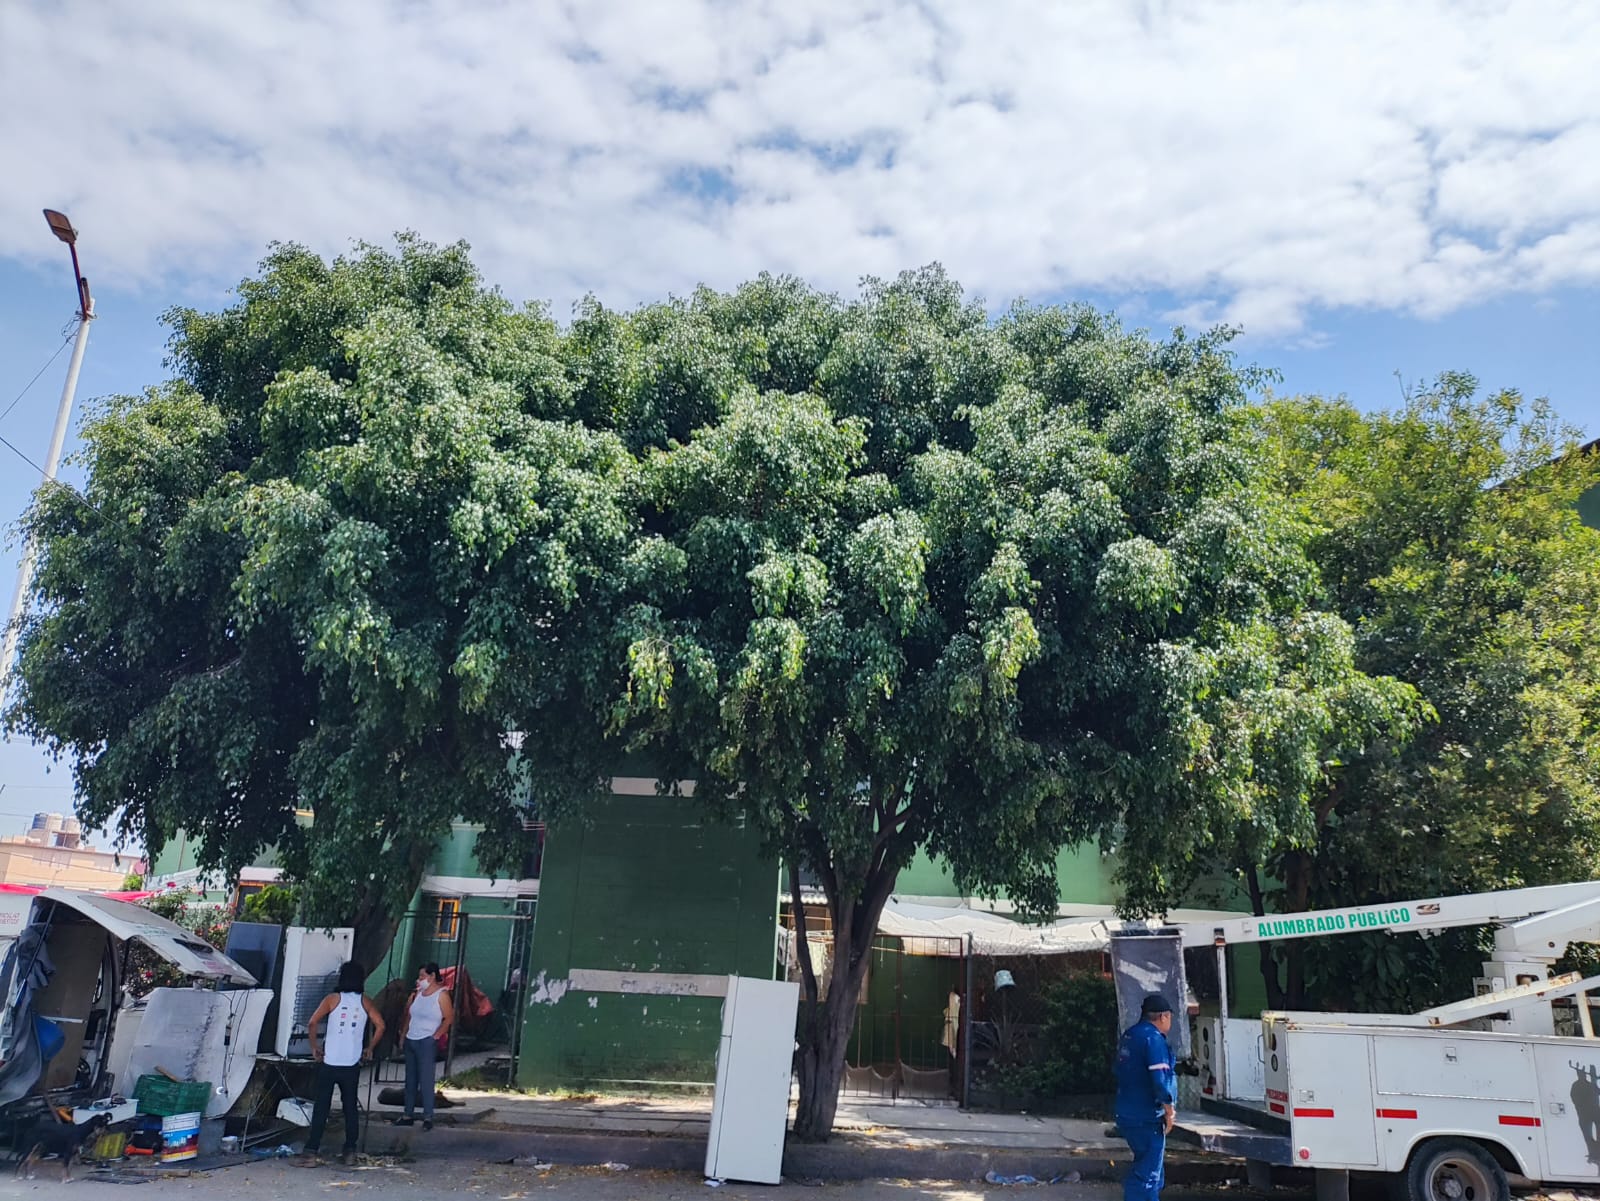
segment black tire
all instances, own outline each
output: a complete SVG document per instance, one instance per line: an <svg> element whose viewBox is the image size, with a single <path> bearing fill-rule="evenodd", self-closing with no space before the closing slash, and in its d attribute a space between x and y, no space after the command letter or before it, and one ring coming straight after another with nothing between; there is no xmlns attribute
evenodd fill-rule
<svg viewBox="0 0 1600 1201"><path fill-rule="evenodd" d="M1509 1201L1510 1191L1506 1173L1490 1153L1479 1144L1463 1138L1439 1138L1426 1141L1414 1152L1404 1176L1406 1201Z"/></svg>

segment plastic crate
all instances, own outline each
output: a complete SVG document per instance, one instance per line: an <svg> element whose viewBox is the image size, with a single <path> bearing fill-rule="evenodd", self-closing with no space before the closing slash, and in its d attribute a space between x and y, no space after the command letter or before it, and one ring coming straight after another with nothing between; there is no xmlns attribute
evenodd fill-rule
<svg viewBox="0 0 1600 1201"><path fill-rule="evenodd" d="M132 1095L138 1100L140 1113L164 1117L204 1110L210 1099L213 1086L208 1082L176 1082L158 1074L148 1074L139 1077Z"/></svg>

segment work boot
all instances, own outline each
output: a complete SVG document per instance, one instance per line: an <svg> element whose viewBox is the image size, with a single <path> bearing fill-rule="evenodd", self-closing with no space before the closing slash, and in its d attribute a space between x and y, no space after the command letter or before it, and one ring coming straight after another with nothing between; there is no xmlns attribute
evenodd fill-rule
<svg viewBox="0 0 1600 1201"><path fill-rule="evenodd" d="M348 1149L343 1152L341 1159L342 1166L351 1167L358 1166L359 1158L357 1151L354 1149Z"/></svg>

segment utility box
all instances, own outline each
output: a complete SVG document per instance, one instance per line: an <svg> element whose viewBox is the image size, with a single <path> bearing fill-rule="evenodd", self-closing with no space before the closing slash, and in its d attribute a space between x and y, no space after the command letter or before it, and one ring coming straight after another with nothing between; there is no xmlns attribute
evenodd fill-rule
<svg viewBox="0 0 1600 1201"><path fill-rule="evenodd" d="M1260 1102L1266 1088L1262 1024L1258 1020L1211 1017L1196 1018L1196 1057L1200 1071L1200 1090L1203 1097ZM1226 1038L1222 1037L1225 1024Z"/></svg>

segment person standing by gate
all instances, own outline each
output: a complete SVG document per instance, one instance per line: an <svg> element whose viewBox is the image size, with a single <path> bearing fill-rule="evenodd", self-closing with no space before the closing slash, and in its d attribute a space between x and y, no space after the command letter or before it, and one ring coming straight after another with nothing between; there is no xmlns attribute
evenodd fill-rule
<svg viewBox="0 0 1600 1201"><path fill-rule="evenodd" d="M318 1065L312 1120L302 1154L311 1160L318 1156L336 1083L340 1089L344 1118L343 1163L354 1166L360 1129L358 1095L358 1082L361 1063L372 1059L373 1048L382 1037L386 1025L376 1005L364 995L365 973L358 963L351 961L341 966L337 981L337 991L326 996L307 1023L307 1034L312 1054ZM318 1029L325 1018L329 1021L325 1045L319 1044Z"/></svg>
<svg viewBox="0 0 1600 1201"><path fill-rule="evenodd" d="M1173 1020L1172 1006L1160 994L1150 994L1142 1003L1140 1020L1123 1033L1119 1042L1115 1071L1116 1083L1115 1118L1118 1129L1134 1154L1123 1187L1125 1201L1155 1201L1164 1183L1164 1141L1174 1125L1177 1094L1174 1058L1166 1037Z"/></svg>
<svg viewBox="0 0 1600 1201"><path fill-rule="evenodd" d="M415 990L408 1002L401 1023L401 1036L405 1062L404 1115L393 1123L398 1126L414 1125L417 1100L421 1097L424 1130L432 1130L435 1107L435 1086L434 1081L438 1042L447 1039L454 1016L453 1002L442 981L438 963L428 962L420 969Z"/></svg>

